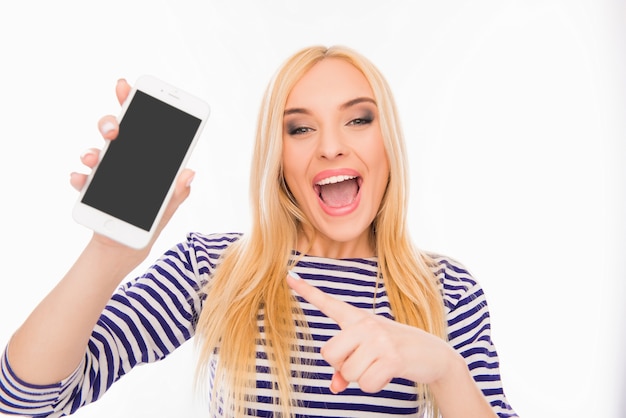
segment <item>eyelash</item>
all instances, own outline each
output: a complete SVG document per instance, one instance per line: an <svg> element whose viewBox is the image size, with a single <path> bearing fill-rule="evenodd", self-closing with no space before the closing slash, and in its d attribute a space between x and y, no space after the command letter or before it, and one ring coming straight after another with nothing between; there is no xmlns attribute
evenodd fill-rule
<svg viewBox="0 0 626 418"><path fill-rule="evenodd" d="M358 118L354 119L349 122L348 121L348 125L359 126L366 125L372 123L373 119L372 117L361 117L363 118Z"/></svg>
<svg viewBox="0 0 626 418"><path fill-rule="evenodd" d="M302 135L310 132L315 129L309 127L303 126L288 126L287 129L289 135L293 136ZM347 125L354 126L362 126L367 125L372 123L374 117L367 116L356 118L347 123Z"/></svg>
<svg viewBox="0 0 626 418"><path fill-rule="evenodd" d="M313 129L308 127L302 126L298 126L294 127L288 127L288 131L289 135L293 136L306 134L312 130Z"/></svg>

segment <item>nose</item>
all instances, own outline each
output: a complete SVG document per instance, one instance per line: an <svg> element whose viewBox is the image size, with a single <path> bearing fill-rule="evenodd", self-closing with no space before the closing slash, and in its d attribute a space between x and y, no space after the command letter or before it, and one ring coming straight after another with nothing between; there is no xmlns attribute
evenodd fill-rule
<svg viewBox="0 0 626 418"><path fill-rule="evenodd" d="M346 145L345 140L340 129L325 129L319 134L318 147L318 154L319 158L327 159L331 160L339 157L344 156L348 153L348 148Z"/></svg>

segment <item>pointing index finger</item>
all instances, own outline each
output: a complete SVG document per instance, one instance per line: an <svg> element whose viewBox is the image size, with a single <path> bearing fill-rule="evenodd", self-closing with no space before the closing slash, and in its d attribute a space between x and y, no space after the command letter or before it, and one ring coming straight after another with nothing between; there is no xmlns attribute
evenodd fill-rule
<svg viewBox="0 0 626 418"><path fill-rule="evenodd" d="M290 287L307 301L313 305L330 318L337 322L342 329L347 325L355 322L363 316L365 312L345 302L336 299L301 279L297 273L290 271L287 277L287 281Z"/></svg>

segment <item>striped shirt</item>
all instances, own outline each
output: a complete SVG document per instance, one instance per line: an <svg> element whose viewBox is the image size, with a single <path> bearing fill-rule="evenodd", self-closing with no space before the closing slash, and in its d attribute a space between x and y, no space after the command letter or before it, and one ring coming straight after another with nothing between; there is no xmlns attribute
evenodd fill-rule
<svg viewBox="0 0 626 418"><path fill-rule="evenodd" d="M42 386L26 383L14 375L5 352L0 361L0 412L42 417L57 417L71 414L79 408L100 398L110 386L137 365L161 360L194 335L196 321L205 301L199 289L210 279L224 250L242 235L238 234L220 234L206 235L191 233L187 239L167 252L141 276L121 286L108 303L93 331L82 363L69 377L56 384ZM294 396L298 403L294 412L300 417L358 417L421 416L414 383L403 379L393 379L382 391L372 394L361 391L357 384L351 384L341 394L331 394L329 385L333 370L318 354L323 343L339 332L339 327L315 307L297 296L309 325L312 339L300 343L313 345L313 350L305 350L304 356L310 356L310 360L294 366L306 372L296 383L300 389ZM491 340L489 311L482 289L463 266L450 258L436 256L434 271L443 292L450 344L465 358L470 372L499 417L516 417L504 394L500 377L498 356ZM292 269L308 282L339 299L389 318L394 318L384 286L376 283L378 268L376 258L332 259L303 255ZM273 405L267 358L262 346L257 345L257 368L256 401L246 406L255 416L273 416ZM259 314L259 327L263 339L262 310ZM214 411L211 415L220 416L220 411Z"/></svg>

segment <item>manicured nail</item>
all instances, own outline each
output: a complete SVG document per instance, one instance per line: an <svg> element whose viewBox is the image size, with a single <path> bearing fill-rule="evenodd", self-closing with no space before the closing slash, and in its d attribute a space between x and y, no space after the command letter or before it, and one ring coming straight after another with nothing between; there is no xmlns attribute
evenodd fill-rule
<svg viewBox="0 0 626 418"><path fill-rule="evenodd" d="M296 280L300 280L301 278L297 273L291 270L289 270L288 273L288 275L292 277L292 278Z"/></svg>
<svg viewBox="0 0 626 418"><path fill-rule="evenodd" d="M195 177L195 174L193 175L187 180L186 185L187 188L190 187L190 186L193 181Z"/></svg>
<svg viewBox="0 0 626 418"><path fill-rule="evenodd" d="M106 121L100 126L100 130L102 135L106 135L107 134L115 129L115 125L111 122L110 121Z"/></svg>
<svg viewBox="0 0 626 418"><path fill-rule="evenodd" d="M80 155L81 160L82 159L88 155L94 155L95 153L93 149L91 148L90 148L86 150Z"/></svg>

